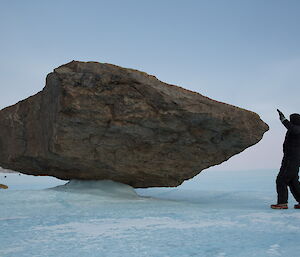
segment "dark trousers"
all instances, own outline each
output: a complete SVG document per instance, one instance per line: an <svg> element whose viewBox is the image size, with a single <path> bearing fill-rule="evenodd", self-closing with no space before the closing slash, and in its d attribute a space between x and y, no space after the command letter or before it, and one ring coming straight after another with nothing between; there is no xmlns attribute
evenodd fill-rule
<svg viewBox="0 0 300 257"><path fill-rule="evenodd" d="M278 175L276 181L276 185L278 197L278 199L277 203L280 204L288 203L288 187L289 187L292 194L298 203L300 203L300 191L299 174L298 176L299 169L299 165L300 163L298 159L286 156L284 156L282 162L279 174Z"/></svg>

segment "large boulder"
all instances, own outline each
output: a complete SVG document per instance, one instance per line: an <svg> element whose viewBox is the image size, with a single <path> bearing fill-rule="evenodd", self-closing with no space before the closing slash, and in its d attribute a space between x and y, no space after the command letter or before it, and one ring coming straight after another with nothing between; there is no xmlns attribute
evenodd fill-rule
<svg viewBox="0 0 300 257"><path fill-rule="evenodd" d="M53 176L65 180L74 179L97 180L108 179L138 187L178 186L185 180L192 178L204 169L221 163L260 141L263 135L268 129L268 125L263 122L256 113L210 99L200 94L172 85L161 82L155 77L139 71L102 63L73 61L59 67L47 76L45 89L35 95L0 111L0 166L27 174Z"/></svg>

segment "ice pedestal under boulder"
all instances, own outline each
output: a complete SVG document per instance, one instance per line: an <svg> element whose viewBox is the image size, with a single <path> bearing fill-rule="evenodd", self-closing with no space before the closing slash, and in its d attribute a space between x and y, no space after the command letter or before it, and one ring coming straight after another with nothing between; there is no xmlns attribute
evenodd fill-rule
<svg viewBox="0 0 300 257"><path fill-rule="evenodd" d="M47 76L45 89L35 95L0 111L0 166L27 174L52 176L65 180L75 179L86 180L111 180L138 187L178 186L185 180L192 178L204 169L221 163L260 141L268 126L255 113L210 99L200 94L172 85L160 81L155 77L139 71L102 63L73 61L57 68Z"/></svg>
<svg viewBox="0 0 300 257"><path fill-rule="evenodd" d="M135 191L131 186L124 184L108 180L96 181L76 180L72 180L64 185L56 186L58 187L51 188L51 190L54 190L75 193L86 194L90 194L104 198L118 198L135 199L139 197Z"/></svg>

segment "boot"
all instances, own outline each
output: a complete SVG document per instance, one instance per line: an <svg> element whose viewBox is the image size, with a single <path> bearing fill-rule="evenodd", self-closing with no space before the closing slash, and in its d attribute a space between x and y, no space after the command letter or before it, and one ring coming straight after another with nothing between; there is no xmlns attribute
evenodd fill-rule
<svg viewBox="0 0 300 257"><path fill-rule="evenodd" d="M296 204L294 206L295 209L300 209L300 203Z"/></svg>
<svg viewBox="0 0 300 257"><path fill-rule="evenodd" d="M284 204L274 204L270 206L272 209L288 209L288 204L286 203ZM299 207L300 209L300 204Z"/></svg>

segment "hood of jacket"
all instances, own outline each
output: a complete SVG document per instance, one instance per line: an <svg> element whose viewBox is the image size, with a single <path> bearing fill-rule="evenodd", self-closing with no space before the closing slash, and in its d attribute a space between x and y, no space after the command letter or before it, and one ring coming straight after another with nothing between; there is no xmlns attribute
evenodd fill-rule
<svg viewBox="0 0 300 257"><path fill-rule="evenodd" d="M294 113L295 114L291 114L290 117L290 122L295 125L300 125L300 114Z"/></svg>

